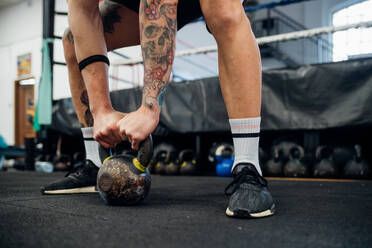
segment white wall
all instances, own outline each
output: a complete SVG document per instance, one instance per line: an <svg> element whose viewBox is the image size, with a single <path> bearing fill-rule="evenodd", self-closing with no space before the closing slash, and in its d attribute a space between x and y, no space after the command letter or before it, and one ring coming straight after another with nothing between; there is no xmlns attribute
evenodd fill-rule
<svg viewBox="0 0 372 248"><path fill-rule="evenodd" d="M0 123L0 133L5 139L8 144L14 144L14 82L17 78L17 56L22 55L27 53L31 53L32 59L32 74L38 82L41 74L41 52L42 20L42 15L41 0L32 0L0 9L0 81L0 112L2 116Z"/></svg>

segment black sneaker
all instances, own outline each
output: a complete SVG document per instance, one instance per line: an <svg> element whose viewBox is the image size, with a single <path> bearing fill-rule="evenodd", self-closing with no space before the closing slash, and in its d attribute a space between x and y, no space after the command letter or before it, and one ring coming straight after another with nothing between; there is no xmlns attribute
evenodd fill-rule
<svg viewBox="0 0 372 248"><path fill-rule="evenodd" d="M229 202L228 207L226 210L226 215L231 217L246 218L258 218L273 215L275 211L275 205L272 197L267 188L267 182L257 171L254 165L247 163L241 163L236 166L233 172L233 181L225 188L225 194L231 196Z"/></svg>
<svg viewBox="0 0 372 248"><path fill-rule="evenodd" d="M97 192L96 187L96 181L97 175L99 168L93 164L90 160L86 160L86 162L75 168L65 176L65 178L55 181L48 185L44 186L40 189L42 194L66 194L87 193L93 193Z"/></svg>

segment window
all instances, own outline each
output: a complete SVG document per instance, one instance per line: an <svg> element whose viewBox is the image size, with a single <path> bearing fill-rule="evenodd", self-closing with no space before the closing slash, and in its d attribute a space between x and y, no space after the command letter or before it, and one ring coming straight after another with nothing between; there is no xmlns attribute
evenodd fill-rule
<svg viewBox="0 0 372 248"><path fill-rule="evenodd" d="M368 56L372 56L372 27L368 28L356 29L351 29L337 32L333 33L333 61L337 61L346 60L350 58L363 57ZM344 8L333 13L332 18L333 26L345 25L350 24L372 20L372 0L366 0Z"/></svg>

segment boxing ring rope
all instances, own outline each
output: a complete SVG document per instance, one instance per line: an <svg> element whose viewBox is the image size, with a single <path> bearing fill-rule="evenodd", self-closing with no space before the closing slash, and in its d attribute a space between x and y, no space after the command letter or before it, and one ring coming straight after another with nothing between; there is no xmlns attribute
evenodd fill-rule
<svg viewBox="0 0 372 248"><path fill-rule="evenodd" d="M357 23L338 26L329 26L316 28L288 33L269 36L258 38L257 39L258 44L261 45L278 42L282 42L286 41L295 40L326 34L356 28L365 28L372 27L372 21L367 21L365 22L361 22ZM214 46L209 46L203 47L184 50L176 52L175 56L188 56L192 55L209 53L217 51L217 45L212 45ZM142 58L138 58L136 59L132 59L122 62L111 64L114 66L132 65L139 64L143 62Z"/></svg>

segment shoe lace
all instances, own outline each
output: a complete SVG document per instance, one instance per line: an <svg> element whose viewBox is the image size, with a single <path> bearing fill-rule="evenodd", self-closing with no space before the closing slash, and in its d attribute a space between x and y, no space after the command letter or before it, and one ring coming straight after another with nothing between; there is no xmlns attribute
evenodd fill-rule
<svg viewBox="0 0 372 248"><path fill-rule="evenodd" d="M231 195L239 188L242 183L246 183L260 186L265 187L267 186L267 181L261 176L256 172L247 168L243 168L238 174L238 175L234 177L233 181L225 188L225 195Z"/></svg>

